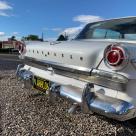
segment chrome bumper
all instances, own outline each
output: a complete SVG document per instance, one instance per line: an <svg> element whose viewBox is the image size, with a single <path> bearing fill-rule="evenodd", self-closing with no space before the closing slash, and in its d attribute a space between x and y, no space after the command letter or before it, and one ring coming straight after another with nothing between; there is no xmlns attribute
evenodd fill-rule
<svg viewBox="0 0 136 136"><path fill-rule="evenodd" d="M94 89L93 83L83 82L76 79L74 79L77 83L80 82L81 86L81 87L70 85L59 84L51 81L51 87L49 91L50 96L51 100L55 99L51 97L58 96L62 96L71 100L77 104L81 109L84 113L89 113L95 112L105 116L109 118L112 118L121 121L123 121L136 117L136 106L135 108L132 104L125 101L110 97L106 96L102 94L98 93L95 92ZM33 76L34 78L33 72L23 69L23 65L19 65L16 73L18 77L24 81L24 84L27 89L32 88L33 84ZM63 77L66 79L69 77Z"/></svg>

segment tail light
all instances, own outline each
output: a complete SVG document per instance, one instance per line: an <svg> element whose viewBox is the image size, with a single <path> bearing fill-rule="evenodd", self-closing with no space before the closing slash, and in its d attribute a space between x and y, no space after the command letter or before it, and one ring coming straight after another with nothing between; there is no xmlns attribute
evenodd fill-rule
<svg viewBox="0 0 136 136"><path fill-rule="evenodd" d="M118 44L114 44L110 45L105 49L104 54L104 58L105 64L113 69L117 70L123 68L125 65L126 67L126 65L128 61L128 55L126 49L125 49L121 46Z"/></svg>

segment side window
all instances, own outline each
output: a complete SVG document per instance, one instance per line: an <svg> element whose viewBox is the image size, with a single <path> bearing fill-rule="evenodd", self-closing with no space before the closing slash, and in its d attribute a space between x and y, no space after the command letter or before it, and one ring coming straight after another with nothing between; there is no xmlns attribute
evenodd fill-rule
<svg viewBox="0 0 136 136"><path fill-rule="evenodd" d="M132 40L136 40L136 34L125 34L125 39Z"/></svg>
<svg viewBox="0 0 136 136"><path fill-rule="evenodd" d="M92 36L92 38L97 39L104 39L106 34L106 30L104 29L94 29Z"/></svg>
<svg viewBox="0 0 136 136"><path fill-rule="evenodd" d="M120 33L112 30L104 29L94 29L92 36L92 38L97 39L120 39L120 35L121 37Z"/></svg>
<svg viewBox="0 0 136 136"><path fill-rule="evenodd" d="M106 38L111 39L120 39L121 38L121 34L120 33L116 31L108 30L106 36Z"/></svg>

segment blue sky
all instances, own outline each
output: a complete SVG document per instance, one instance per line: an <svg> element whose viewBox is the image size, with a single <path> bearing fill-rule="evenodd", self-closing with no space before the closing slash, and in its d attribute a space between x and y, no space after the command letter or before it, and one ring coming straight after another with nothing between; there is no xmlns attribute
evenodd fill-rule
<svg viewBox="0 0 136 136"><path fill-rule="evenodd" d="M45 38L53 38L57 37L60 33L64 31L68 33L75 33L79 31L86 23L98 20L112 18L128 16L135 16L136 14L136 0L0 0L0 40L8 37L12 35L16 35L14 36L19 37L25 36L29 34L35 34L40 36L43 31Z"/></svg>

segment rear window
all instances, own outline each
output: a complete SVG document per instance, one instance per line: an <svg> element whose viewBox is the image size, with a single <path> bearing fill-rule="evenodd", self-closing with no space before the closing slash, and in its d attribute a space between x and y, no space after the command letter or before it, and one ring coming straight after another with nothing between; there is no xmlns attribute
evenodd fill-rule
<svg viewBox="0 0 136 136"><path fill-rule="evenodd" d="M136 40L136 18L129 18L125 19L119 19L121 20L117 19L117 20L104 21L96 23L91 23L86 26L80 33L77 37L76 39L121 39L132 40Z"/></svg>

